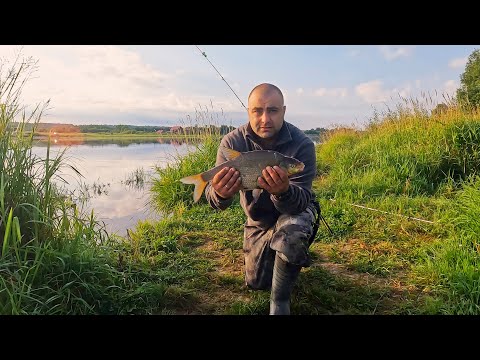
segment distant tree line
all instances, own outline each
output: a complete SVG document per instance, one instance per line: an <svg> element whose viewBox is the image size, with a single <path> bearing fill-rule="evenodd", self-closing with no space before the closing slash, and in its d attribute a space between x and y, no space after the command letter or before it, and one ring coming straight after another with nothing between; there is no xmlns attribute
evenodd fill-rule
<svg viewBox="0 0 480 360"><path fill-rule="evenodd" d="M226 125L214 126L216 125L200 126L196 125L191 127L171 126L124 125L109 125L105 124L97 125L92 124L88 125L79 125L56 123L39 123L35 131L45 133L45 132L68 133L91 133L114 134L143 134L148 133L169 134L173 133L180 134L200 134L206 132L218 132L223 136L236 128L230 125ZM308 130L304 130L305 134L319 136L328 131L328 129L318 127ZM26 122L25 127L25 131L31 131L34 125ZM17 123L10 123L9 126L15 127Z"/></svg>
<svg viewBox="0 0 480 360"><path fill-rule="evenodd" d="M41 123L36 127L36 132L77 133L91 133L114 134L144 134L148 133L167 134L201 134L207 132L218 132L223 135L235 129L235 127L225 125L217 126L213 125L201 126L196 125L191 127L173 126L158 126L136 125L106 125L108 124L96 125L92 124L88 125L79 125L56 123ZM32 131L34 125L28 123L24 125L26 131ZM15 123L11 123L10 126L16 126Z"/></svg>
<svg viewBox="0 0 480 360"><path fill-rule="evenodd" d="M153 126L131 125L108 125L104 124L102 125L78 125L82 133L100 133L123 134L135 134L152 133L162 130L167 133L171 128L167 126Z"/></svg>
<svg viewBox="0 0 480 360"><path fill-rule="evenodd" d="M304 133L310 135L315 135L319 136L328 131L327 129L318 127L314 129L313 128L309 130L305 130Z"/></svg>

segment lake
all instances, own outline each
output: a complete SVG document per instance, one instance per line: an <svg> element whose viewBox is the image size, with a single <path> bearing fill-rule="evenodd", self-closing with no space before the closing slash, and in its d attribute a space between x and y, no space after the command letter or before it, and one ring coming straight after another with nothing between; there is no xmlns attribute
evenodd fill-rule
<svg viewBox="0 0 480 360"><path fill-rule="evenodd" d="M159 219L161 215L156 213L149 205L151 181L155 166L164 167L173 160L173 156L182 155L188 152L193 146L177 140L163 139L76 140L59 138L52 141L50 158L54 157L57 153L67 147L65 163L72 165L84 176L80 178L70 167L63 167L59 173L68 183L65 184L57 178L56 182L75 194L75 197L81 197L87 200L82 208L86 211L93 209L97 219L104 222L109 233L125 236L128 228L133 228L139 220L148 219ZM46 142L37 141L31 152L45 159L47 146Z"/></svg>
<svg viewBox="0 0 480 360"><path fill-rule="evenodd" d="M51 151L51 158L66 147L66 163L72 165L83 175L82 179L69 167L63 167L59 173L67 183L57 180L56 182L64 187L70 192L74 193L74 197L84 199L83 209L89 212L93 209L97 219L104 222L107 230L111 234L126 236L128 228L134 228L138 220L151 219L159 219L162 215L157 213L149 206L151 181L155 166L164 167L173 160L173 156L186 154L193 146L182 141L170 139L86 139L78 139L58 138L52 140ZM38 140L31 151L42 158L46 157L47 142ZM314 142L318 145L318 139L311 137Z"/></svg>

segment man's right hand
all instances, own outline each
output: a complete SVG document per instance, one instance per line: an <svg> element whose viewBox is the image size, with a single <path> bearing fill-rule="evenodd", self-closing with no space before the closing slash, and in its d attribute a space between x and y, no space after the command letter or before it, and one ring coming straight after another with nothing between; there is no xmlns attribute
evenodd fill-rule
<svg viewBox="0 0 480 360"><path fill-rule="evenodd" d="M231 198L240 190L241 186L241 180L240 173L235 168L231 168L225 167L213 177L211 184L217 194L218 195L225 199Z"/></svg>

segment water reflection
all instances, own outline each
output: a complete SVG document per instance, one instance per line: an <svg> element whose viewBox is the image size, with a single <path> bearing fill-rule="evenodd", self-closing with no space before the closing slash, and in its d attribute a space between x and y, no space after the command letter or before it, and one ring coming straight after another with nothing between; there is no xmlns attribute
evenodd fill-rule
<svg viewBox="0 0 480 360"><path fill-rule="evenodd" d="M150 189L155 167L164 167L178 157L193 149L198 140L157 138L115 139L91 139L84 137L58 138L57 143L52 136L51 158L66 147L66 162L81 173L82 178L68 166L61 168L58 175L67 182L65 183L58 177L56 181L76 198L80 202L84 202L83 209L88 212L93 209L99 220L104 222L109 233L115 233L125 237L127 229L135 226L138 220L149 219L158 219L161 215L156 213L150 205L151 199ZM35 155L45 158L46 154L47 139L38 139L32 150ZM314 143L319 140L313 138Z"/></svg>
<svg viewBox="0 0 480 360"><path fill-rule="evenodd" d="M52 136L50 140L51 141L51 145L52 147L57 146L62 146L79 145L84 143L86 139L82 136L68 137L60 137ZM34 141L35 145L40 146L46 147L48 143L48 138L44 137L36 137L38 138L34 138Z"/></svg>
<svg viewBox="0 0 480 360"><path fill-rule="evenodd" d="M139 219L158 219L160 215L155 213L149 204L151 200L149 191L155 167L164 167L176 157L184 154L195 146L190 142L174 139L152 139L111 140L113 139L89 140L82 143L71 142L67 145L63 143L52 143L51 158L68 146L66 153L66 162L82 173L81 178L68 166L61 168L58 175L68 183L64 183L58 177L57 181L65 190L74 194L78 201L85 201L84 210L89 211L93 208L98 220L105 222L108 231L122 236L126 236L126 230L135 226ZM46 142L37 142L32 152L42 158L46 158Z"/></svg>
<svg viewBox="0 0 480 360"><path fill-rule="evenodd" d="M315 145L320 144L321 140L320 142L320 136L318 135L307 134L308 137L313 141Z"/></svg>

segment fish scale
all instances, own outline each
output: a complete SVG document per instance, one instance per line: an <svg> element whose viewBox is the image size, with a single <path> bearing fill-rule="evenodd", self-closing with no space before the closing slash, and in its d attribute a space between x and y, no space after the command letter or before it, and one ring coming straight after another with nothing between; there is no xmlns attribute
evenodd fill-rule
<svg viewBox="0 0 480 360"><path fill-rule="evenodd" d="M239 165L238 167L242 181L242 185L244 190L252 190L256 188L259 188L257 179L262 176L262 170L268 166L272 166L279 165L281 161L276 161L276 158L272 157L271 161L265 161L257 162L253 159L249 159L247 155L243 160L244 161L239 161ZM253 163L257 166L251 166L251 163ZM236 166L233 164L231 165L234 167Z"/></svg>
<svg viewBox="0 0 480 360"><path fill-rule="evenodd" d="M254 189L258 187L257 180L260 175L259 173L255 173L248 171L245 173L241 174L242 183L244 190L249 190Z"/></svg>

